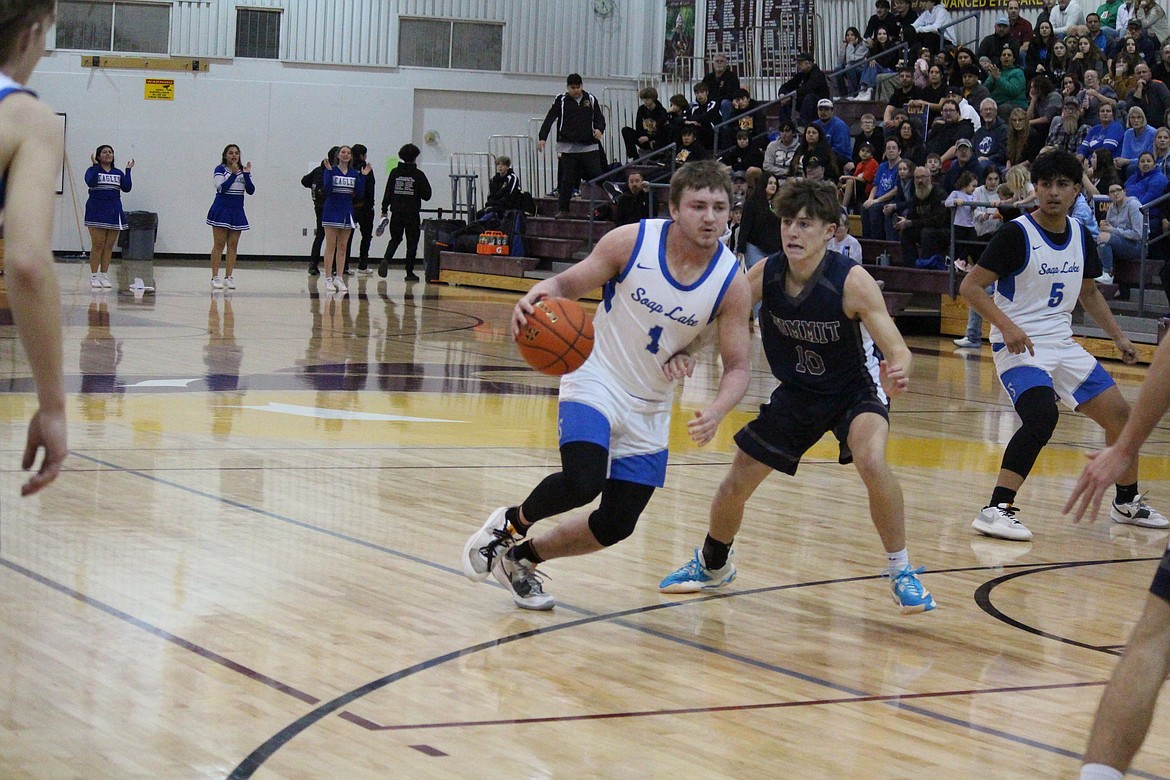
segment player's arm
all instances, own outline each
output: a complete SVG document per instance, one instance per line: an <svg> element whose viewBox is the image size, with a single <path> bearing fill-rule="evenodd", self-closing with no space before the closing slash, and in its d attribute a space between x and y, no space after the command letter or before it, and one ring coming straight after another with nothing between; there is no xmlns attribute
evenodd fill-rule
<svg viewBox="0 0 1170 780"><path fill-rule="evenodd" d="M1124 362L1131 365L1136 363L1138 357L1136 347L1126 336L1117 322L1108 304L1098 288L1094 278L1086 277L1082 282L1078 301L1093 320L1114 342L1120 352Z"/></svg>
<svg viewBox="0 0 1170 780"><path fill-rule="evenodd" d="M1165 339L1157 348L1138 397L1118 438L1112 445L1090 456L1092 460L1083 471L1063 510L1066 514L1075 509L1074 522L1079 522L1087 513L1091 519L1096 517L1104 495L1136 460L1141 446L1170 406L1170 339Z"/></svg>
<svg viewBox="0 0 1170 780"><path fill-rule="evenodd" d="M563 297L575 300L587 292L600 286L621 273L630 258L637 240L640 225L634 224L613 229L600 239L588 256L568 269L535 285L516 302L512 318L512 333L515 338L527 322L527 315L532 313L534 303L545 298Z"/></svg>
<svg viewBox="0 0 1170 780"><path fill-rule="evenodd" d="M725 416L744 397L750 377L750 349L752 342L747 325L751 307L748 283L742 275L737 274L729 286L722 300L716 319L718 325L720 357L723 367L723 373L715 397L707 407L696 412L694 418L688 422L688 432L694 442L701 446L713 439L720 423Z"/></svg>
<svg viewBox="0 0 1170 780"><path fill-rule="evenodd" d="M881 290L871 275L860 266L856 266L850 270L845 282L843 296L843 311L851 318L860 320L883 355L881 366L881 379L884 390L891 397L907 391L912 363L912 355L888 312Z"/></svg>
<svg viewBox="0 0 1170 780"><path fill-rule="evenodd" d="M980 258L978 265L969 270L960 287L960 293L971 307L1000 330L1009 352L1018 354L1027 351L1034 355L1034 347L1029 337L995 303L985 289L1004 275L1016 272L1006 264L1013 258L1025 258L1027 249L1026 238L1022 227L1013 223L1008 223L995 234Z"/></svg>
<svg viewBox="0 0 1170 780"><path fill-rule="evenodd" d="M762 281L766 262L761 260L748 270L746 276L750 298L750 304L749 308L753 307L762 300Z"/></svg>
<svg viewBox="0 0 1170 780"><path fill-rule="evenodd" d="M45 450L39 469L22 487L22 495L32 494L54 481L67 454L66 424L59 289L53 264L51 241L55 203L55 170L59 170L62 153L59 129L54 114L43 104L28 96L14 95L4 102L10 116L16 115L19 140L9 166L5 225L6 241L5 276L9 289L9 303L21 342L28 357L36 387L38 409L31 420L22 465L26 470L33 466L38 450Z"/></svg>

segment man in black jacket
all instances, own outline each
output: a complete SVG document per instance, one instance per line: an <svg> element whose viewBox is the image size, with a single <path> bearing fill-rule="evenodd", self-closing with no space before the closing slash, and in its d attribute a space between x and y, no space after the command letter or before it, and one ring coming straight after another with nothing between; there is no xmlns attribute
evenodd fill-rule
<svg viewBox="0 0 1170 780"><path fill-rule="evenodd" d="M661 148L669 143L667 131L669 117L666 110L659 101L656 89L652 87L645 87L638 93L642 104L637 110L633 127L622 127L621 132L628 159L633 160L640 156Z"/></svg>
<svg viewBox="0 0 1170 780"><path fill-rule="evenodd" d="M802 51L797 57L798 73L779 87L779 96L795 91L794 107L799 111L799 125L806 126L817 119L817 104L821 98L831 98L831 91L827 78L821 69L815 63L811 54Z"/></svg>
<svg viewBox="0 0 1170 780"><path fill-rule="evenodd" d="M318 264L321 258L321 250L324 239L324 231L321 223L323 206L326 197L323 186L323 178L324 165L319 165L300 179L302 186L309 189L316 216L316 224L308 268L309 276L319 276ZM335 165L337 153L340 147L334 146L327 152L327 158L331 165Z"/></svg>
<svg viewBox="0 0 1170 780"><path fill-rule="evenodd" d="M917 167L914 172L914 191L905 215L894 219L894 228L899 231L902 248L902 264L913 267L917 259L945 253L949 242L950 213L944 204L945 196L939 187L933 185L930 171L924 167Z"/></svg>
<svg viewBox="0 0 1170 780"><path fill-rule="evenodd" d="M502 217L505 212L519 208L521 191L517 174L513 171L510 157L502 156L496 158L496 175L489 181L489 194L485 202L485 208L476 215L478 220L486 213L490 211Z"/></svg>
<svg viewBox="0 0 1170 780"><path fill-rule="evenodd" d="M569 202L582 176L586 181L599 178L603 174L599 142L605 130L605 121L600 104L594 96L583 90L581 75L574 73L567 76L566 91L555 98L538 133L537 152L542 153L554 122L558 124L556 144L559 162L557 219L567 217L569 213Z"/></svg>
<svg viewBox="0 0 1170 780"><path fill-rule="evenodd" d="M376 181L372 171L366 177L365 186L362 197L354 199L354 213L360 232L359 255L359 272L368 272L368 259L370 246L373 236L374 204L376 193ZM359 170L363 169L367 163L368 148L362 144L353 144L352 149L352 165ZM352 273L349 269L349 247L347 244L345 273ZM350 232L350 243L352 243L354 232Z"/></svg>
<svg viewBox="0 0 1170 780"><path fill-rule="evenodd" d="M634 172L629 175L627 182L628 186L627 192L618 197L615 206L614 226L631 224L650 217L649 196L649 191L644 182L643 176L639 173Z"/></svg>
<svg viewBox="0 0 1170 780"><path fill-rule="evenodd" d="M381 203L381 214L384 219L390 211L389 228L391 237L378 270L379 276L385 278L388 272L388 264L406 234L405 281L418 281L419 277L414 272L421 227L420 215L422 202L430 199L432 192L428 178L415 164L420 152L416 145L409 143L400 148L398 155L400 162L390 173Z"/></svg>
<svg viewBox="0 0 1170 780"><path fill-rule="evenodd" d="M740 87L738 75L729 68L727 56L722 53L716 53L712 59L713 70L704 75L701 83L707 86L708 96L710 100L714 101L719 110L722 120L730 119L732 108L731 100L733 95Z"/></svg>

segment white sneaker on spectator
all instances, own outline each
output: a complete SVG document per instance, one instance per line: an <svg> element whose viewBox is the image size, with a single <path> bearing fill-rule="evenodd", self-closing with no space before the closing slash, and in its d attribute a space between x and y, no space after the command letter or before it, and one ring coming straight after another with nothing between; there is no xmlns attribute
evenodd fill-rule
<svg viewBox="0 0 1170 780"><path fill-rule="evenodd" d="M1113 284L1113 276L1107 272L1103 272L1100 276L1095 279L1096 283L1107 284Z"/></svg>
<svg viewBox="0 0 1170 780"><path fill-rule="evenodd" d="M862 101L868 101L872 99L872 89L866 88L859 91L856 97L857 100Z"/></svg>
<svg viewBox="0 0 1170 780"><path fill-rule="evenodd" d="M981 348L981 341L975 341L965 336L964 337L952 340L957 347L964 348Z"/></svg>

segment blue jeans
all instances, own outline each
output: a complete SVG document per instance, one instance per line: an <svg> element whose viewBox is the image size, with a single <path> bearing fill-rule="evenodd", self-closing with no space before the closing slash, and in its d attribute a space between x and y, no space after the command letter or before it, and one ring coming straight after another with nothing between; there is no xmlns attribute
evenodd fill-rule
<svg viewBox="0 0 1170 780"><path fill-rule="evenodd" d="M1106 273L1113 274L1115 257L1127 260L1140 260L1140 244L1136 241L1124 238L1111 232L1107 243L1098 245L1098 250L1103 269Z"/></svg>
<svg viewBox="0 0 1170 780"><path fill-rule="evenodd" d="M977 343L981 343L982 337L982 332L983 318L974 307L969 306L969 311L966 329L965 337L971 341ZM989 286L984 290L990 295L994 295L994 284Z"/></svg>
<svg viewBox="0 0 1170 780"><path fill-rule="evenodd" d="M745 244L744 254L745 264L748 270L758 263L765 259L770 254L750 242ZM758 317L760 310L761 303L756 303L752 310L754 316Z"/></svg>
<svg viewBox="0 0 1170 780"><path fill-rule="evenodd" d="M898 235L893 225L893 215L885 215L882 210L887 203L879 203L871 207L861 209L863 237L870 239L885 240L898 240Z"/></svg>

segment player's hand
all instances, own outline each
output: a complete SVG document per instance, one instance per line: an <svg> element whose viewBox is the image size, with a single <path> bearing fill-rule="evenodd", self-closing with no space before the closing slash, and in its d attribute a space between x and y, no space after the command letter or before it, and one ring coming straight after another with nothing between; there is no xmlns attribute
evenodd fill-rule
<svg viewBox="0 0 1170 780"><path fill-rule="evenodd" d="M904 366L892 364L887 360L882 360L879 365L879 378L882 386L887 395L891 397L905 393L909 387L909 378Z"/></svg>
<svg viewBox="0 0 1170 780"><path fill-rule="evenodd" d="M133 158L129 160L128 160L125 167L128 171L134 167L135 163L134 159Z"/></svg>
<svg viewBox="0 0 1170 780"><path fill-rule="evenodd" d="M518 300L514 308L512 316L512 333L514 340L518 337L522 329L527 324L527 316L533 313L533 303L548 297L548 293L540 290L535 287Z"/></svg>
<svg viewBox="0 0 1170 780"><path fill-rule="evenodd" d="M688 432L692 440L699 446L703 446L714 438L722 418L711 413L709 409L695 411L695 417L687 423Z"/></svg>
<svg viewBox="0 0 1170 780"><path fill-rule="evenodd" d="M327 170L332 170L332 166L327 158L322 160L322 167Z"/></svg>
<svg viewBox="0 0 1170 780"><path fill-rule="evenodd" d="M1102 451L1088 454L1091 462L1085 467L1063 509L1064 515L1074 511L1073 518L1074 523L1078 523L1087 516L1090 522L1095 521L1104 495L1133 464L1135 458L1114 447L1108 447Z"/></svg>
<svg viewBox="0 0 1170 780"><path fill-rule="evenodd" d="M663 371L666 378L670 381L676 381L692 376L694 368L697 362L693 356L684 352L679 352L672 356L663 367Z"/></svg>
<svg viewBox="0 0 1170 780"><path fill-rule="evenodd" d="M1011 354L1021 354L1026 351L1033 356L1035 355L1034 346L1027 334L1013 323L1009 323L1006 327L1001 329L1002 334L1004 338L1004 343Z"/></svg>
<svg viewBox="0 0 1170 780"><path fill-rule="evenodd" d="M34 467L38 450L44 451L39 469L21 488L21 496L27 496L37 492L55 480L68 453L66 429L66 419L64 411L57 413L48 413L43 410L38 410L29 423L26 447L22 461L22 468L27 471Z"/></svg>
<svg viewBox="0 0 1170 780"><path fill-rule="evenodd" d="M596 140L600 141L603 136L603 132L599 129L593 129L593 136Z"/></svg>
<svg viewBox="0 0 1170 780"><path fill-rule="evenodd" d="M92 152L90 155L91 166L97 164L97 160L94 154Z"/></svg>
<svg viewBox="0 0 1170 780"><path fill-rule="evenodd" d="M249 160L242 171L245 173L251 174L252 164Z"/></svg>
<svg viewBox="0 0 1170 780"><path fill-rule="evenodd" d="M363 175L368 176L372 171L372 167L368 162L362 170Z"/></svg>
<svg viewBox="0 0 1170 780"><path fill-rule="evenodd" d="M1135 345L1128 339L1123 337L1115 342L1115 344L1121 353L1123 362L1129 365L1137 364L1138 354Z"/></svg>

